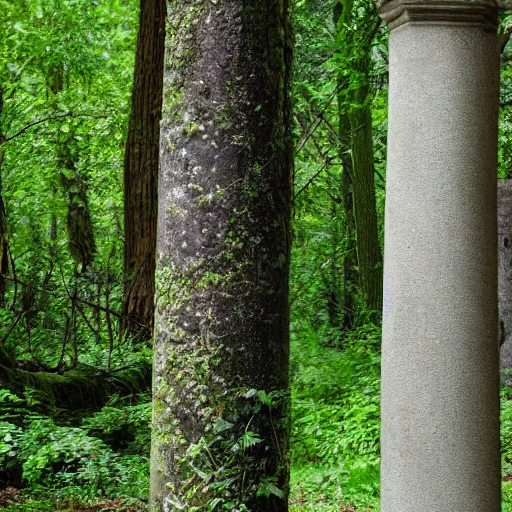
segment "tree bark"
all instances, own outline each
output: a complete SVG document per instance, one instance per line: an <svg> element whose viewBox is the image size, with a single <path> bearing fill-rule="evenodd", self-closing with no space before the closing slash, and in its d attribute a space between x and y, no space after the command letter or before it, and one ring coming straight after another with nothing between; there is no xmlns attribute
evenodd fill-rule
<svg viewBox="0 0 512 512"><path fill-rule="evenodd" d="M289 89L292 48L288 0L234 0L218 2L203 0L174 0L169 18L161 143L161 167L159 191L156 334L154 368L154 431L152 455L152 510L206 510L231 503L234 508L246 507L253 512L287 512L289 408L288 385L289 333L288 279L290 250L291 181L293 162Z"/></svg>
<svg viewBox="0 0 512 512"><path fill-rule="evenodd" d="M328 172L326 181L329 191L328 193L330 201L330 222L329 227L330 249L329 265L321 270L325 290L326 306L330 327L338 330L343 323L344 314L343 309L343 265L338 256L343 243L344 227L340 220L343 212L339 213L343 208L342 191L339 186L343 176L338 176L336 172Z"/></svg>
<svg viewBox="0 0 512 512"><path fill-rule="evenodd" d="M359 102L359 106L351 109L349 116L351 127L353 171L354 176L352 185L353 189L354 215L357 236L356 241L360 283L361 289L365 297L366 307L371 311L380 312L382 308L382 253L379 239L374 177L375 170L374 165L371 110L369 103L369 92L368 88L356 90L355 95Z"/></svg>
<svg viewBox="0 0 512 512"><path fill-rule="evenodd" d="M1 144L5 138L2 127L2 116L4 103L3 98L3 90L0 84L0 307L5 308L6 280L6 276L9 270L9 261L8 254L9 250L7 226L7 216L2 193L2 183L1 172L3 164L5 152Z"/></svg>
<svg viewBox="0 0 512 512"><path fill-rule="evenodd" d="M360 289L363 295L366 308L373 312L380 312L382 308L382 253L380 245L376 204L374 175L375 171L373 148L370 77L372 32L370 38L365 34L354 38L354 32L348 28L352 21L353 0L345 0L335 3L334 16L337 27L337 37L338 48L350 69L347 74L346 68L338 80L339 93L338 97L342 159L347 177L343 187L347 215L345 228L355 227L355 241ZM354 297L345 293L346 298L354 305ZM352 203L353 218L347 207ZM350 162L347 154L348 146L351 151ZM353 248L349 246L349 254L353 254ZM347 136L349 140L345 145L343 141ZM354 278L347 267L348 276ZM349 283L348 291L352 288Z"/></svg>
<svg viewBox="0 0 512 512"><path fill-rule="evenodd" d="M343 260L343 316L342 327L344 331L348 331L354 327L356 306L356 297L358 283L356 239L356 227L354 219L353 190L353 167L351 154L350 123L345 106L344 90L346 79L340 76L338 80L338 111L339 121L338 125L340 146L340 157L343 168L342 182L343 216L344 247Z"/></svg>
<svg viewBox="0 0 512 512"><path fill-rule="evenodd" d="M150 338L153 332L156 231L159 154L159 137L162 102L165 28L166 0L141 0L140 21L136 52L136 57L131 112L124 162L125 226L124 270L125 276L123 299L123 319L122 331L131 336L135 335L142 341Z"/></svg>
<svg viewBox="0 0 512 512"><path fill-rule="evenodd" d="M352 179L350 174L348 164L351 160L349 155L348 159L343 158L344 166L342 181L343 202L344 210L344 223L345 249L343 263L343 322L342 326L344 331L348 331L354 328L356 312L356 304L355 295L357 291L358 276L357 271L356 234L353 212ZM347 165L344 164L347 159Z"/></svg>

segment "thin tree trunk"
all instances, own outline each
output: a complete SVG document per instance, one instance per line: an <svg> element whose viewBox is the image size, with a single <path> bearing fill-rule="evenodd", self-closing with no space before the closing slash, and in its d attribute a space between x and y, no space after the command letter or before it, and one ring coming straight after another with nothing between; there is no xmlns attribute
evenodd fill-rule
<svg viewBox="0 0 512 512"><path fill-rule="evenodd" d="M288 386L289 328L288 281L290 247L291 181L293 162L290 131L291 111L288 91L292 50L288 0L236 0L215 3L208 0L175 0L170 5L161 142L162 159L159 192L156 335L155 339L154 430L152 453L152 510L219 510L231 502L233 509L245 506L253 512L287 512L289 409Z"/></svg>
<svg viewBox="0 0 512 512"><path fill-rule="evenodd" d="M382 305L382 284L383 274L382 253L379 239L374 176L375 175L372 130L372 118L369 100L370 92L368 87L361 87L354 94L358 106L351 108L349 116L350 120L352 141L354 214L357 236L356 241L359 272L361 289L365 296L366 306L370 311L381 313ZM368 76L364 77L369 80Z"/></svg>
<svg viewBox="0 0 512 512"><path fill-rule="evenodd" d="M370 74L371 58L371 38L357 34L348 28L352 22L353 0L343 0L336 2L334 9L334 18L337 28L336 38L338 50L351 68L343 73L338 80L339 91L338 96L340 137L342 141L349 139L346 143L341 144L342 159L346 173L346 178L343 185L344 191L347 228L354 227L359 283L360 290L363 294L366 308L379 314L382 308L382 254L379 238L374 175L375 171L372 132ZM354 295L345 295L348 300L347 309L354 306ZM350 273L348 265L353 268L349 255L346 270ZM353 217L349 213L349 203L352 203ZM348 254L355 254L350 246ZM352 81L358 84L349 88ZM349 145L351 157L347 154ZM354 288L348 283L348 289Z"/></svg>
<svg viewBox="0 0 512 512"><path fill-rule="evenodd" d="M9 251L7 227L7 216L2 193L2 181L1 172L5 154L5 150L3 149L1 144L5 138L2 128L2 116L4 103L3 98L3 90L0 84L0 307L5 308L6 279L9 269Z"/></svg>
<svg viewBox="0 0 512 512"><path fill-rule="evenodd" d="M339 81L338 106L339 124L340 156L343 167L342 186L343 210L344 210L343 221L344 244L343 267L343 321L342 326L344 331L348 331L354 327L356 307L355 295L359 284L357 266L356 237L356 228L354 218L353 194L352 190L353 182L352 178L353 172L352 158L350 152L350 126L348 116L343 106L343 99L341 96L341 78Z"/></svg>
<svg viewBox="0 0 512 512"><path fill-rule="evenodd" d="M129 335L136 335L141 340L146 340L151 337L153 329L156 233L159 151L159 137L162 101L166 0L141 0L140 22L137 46L131 112L124 162L125 225L124 271L125 275L123 298L123 321L121 329Z"/></svg>
<svg viewBox="0 0 512 512"><path fill-rule="evenodd" d="M343 248L344 240L343 223L340 221L343 214L343 204L342 191L340 186L342 175L338 175L337 171L327 172L328 176L326 181L328 188L328 194L330 198L330 217L329 234L331 247L330 252L329 265L322 269L322 279L324 283L328 317L331 328L338 329L343 326L343 294L343 265L339 257L340 249Z"/></svg>
<svg viewBox="0 0 512 512"><path fill-rule="evenodd" d="M349 331L354 327L356 312L356 296L359 285L359 277L357 267L356 228L354 219L352 186L353 180L353 165L351 153L350 120L349 121L346 93L349 81L343 73L339 73L337 80L338 126L340 159L343 167L342 186L343 208L344 212L343 221L343 229L345 241L343 259L343 321L342 326L344 331ZM336 39L339 51L348 51L350 46L346 31L346 26L351 19L352 0L336 1L333 11L333 19L337 28Z"/></svg>

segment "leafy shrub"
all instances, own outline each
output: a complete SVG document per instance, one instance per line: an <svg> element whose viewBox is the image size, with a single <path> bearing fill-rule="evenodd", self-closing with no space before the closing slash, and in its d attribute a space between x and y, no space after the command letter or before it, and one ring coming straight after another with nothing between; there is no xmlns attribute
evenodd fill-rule
<svg viewBox="0 0 512 512"><path fill-rule="evenodd" d="M175 496L171 502L175 510L185 510L189 512L215 512L226 511L251 512L250 503L257 497L274 495L282 498L285 490L278 488L279 466L274 477L258 478L266 459L264 454L280 448L277 442L268 442L268 432L278 427L283 410L288 410L289 394L277 391L267 393L262 390L242 388L231 390L226 393L223 412L212 416L205 428L205 435L189 446L185 454L179 461L187 478L181 491L181 495L186 495L186 504L179 496Z"/></svg>
<svg viewBox="0 0 512 512"><path fill-rule="evenodd" d="M4 422L0 426L0 431L3 435L3 443L0 447L3 458L2 462L8 467L22 463L23 479L28 485L29 489L43 494L50 491L55 498L73 497L82 500L92 499L109 494L126 494L137 497L146 497L148 489L148 467L149 461L147 457L122 455L115 453L100 439L89 436L84 429L55 425L50 418L32 418L28 420L24 430Z"/></svg>
<svg viewBox="0 0 512 512"><path fill-rule="evenodd" d="M59 500L69 500L87 501L106 496L129 496L141 499L147 498L149 491L149 461L150 417L151 403L147 402L118 408L110 406L83 420L83 428L56 424L55 420L47 416L31 413L26 401L5 390L0 390L0 480L12 481L12 473L19 471L23 482L29 492ZM125 452L114 451L107 441L116 436L124 436L130 440L125 446ZM21 413L25 414L24 422L20 419Z"/></svg>
<svg viewBox="0 0 512 512"><path fill-rule="evenodd" d="M308 323L295 324L292 348L292 501L300 496L309 496L312 501L321 497L339 508L340 500L361 506L372 506L377 503L379 490L380 382L380 329L372 325L366 325L342 338L340 332L314 330ZM338 348L331 348L333 338Z"/></svg>
<svg viewBox="0 0 512 512"><path fill-rule="evenodd" d="M142 397L148 400L138 404L125 406L118 406L108 405L82 421L82 427L92 436L101 438L111 447L124 453L139 453L149 457L149 449L151 441L151 433L150 429L151 419L151 401L146 397ZM111 399L110 404L114 403Z"/></svg>

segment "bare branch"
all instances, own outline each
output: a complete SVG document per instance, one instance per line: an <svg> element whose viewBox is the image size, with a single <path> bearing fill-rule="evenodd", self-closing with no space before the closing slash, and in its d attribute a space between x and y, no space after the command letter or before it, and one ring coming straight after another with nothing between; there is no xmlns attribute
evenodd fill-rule
<svg viewBox="0 0 512 512"><path fill-rule="evenodd" d="M46 117L42 119L30 123L11 136L7 137L0 141L0 145L8 142L18 137L24 133L31 128L38 125L52 120L56 120L68 118L81 118L79 117L96 118L100 119L108 117L104 115L77 114L72 112L66 112Z"/></svg>

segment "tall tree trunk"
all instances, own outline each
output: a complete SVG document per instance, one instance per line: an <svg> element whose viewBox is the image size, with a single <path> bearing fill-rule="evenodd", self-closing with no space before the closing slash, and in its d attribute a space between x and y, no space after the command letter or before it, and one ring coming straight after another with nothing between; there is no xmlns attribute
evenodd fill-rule
<svg viewBox="0 0 512 512"><path fill-rule="evenodd" d="M359 105L350 110L350 118L352 142L354 215L357 235L356 240L358 265L361 289L365 296L366 306L371 311L380 312L382 308L382 282L383 276L382 253L379 239L374 177L374 163L371 110L368 101L369 92L368 88L362 88L354 93Z"/></svg>
<svg viewBox="0 0 512 512"><path fill-rule="evenodd" d="M5 308L6 279L9 269L9 251L7 227L7 216L2 193L2 181L1 172L3 164L5 152L3 145L5 138L2 127L2 116L4 103L3 96L3 89L0 84L0 307Z"/></svg>
<svg viewBox="0 0 512 512"><path fill-rule="evenodd" d="M372 131L370 74L371 62L371 46L373 34L359 34L350 29L353 16L353 0L343 0L335 3L334 18L337 28L336 35L338 50L345 60L348 67L338 79L338 100L340 116L340 134L343 164L347 173L344 189L346 212L349 202L353 203L353 218L347 213L347 224L355 225L355 238L360 289L364 296L366 308L374 312L380 312L382 308L382 254L379 238L374 176L375 172ZM352 162L348 162L346 147L350 144ZM367 16L374 15L378 19L376 12L369 10ZM349 143L345 142L349 136Z"/></svg>
<svg viewBox="0 0 512 512"><path fill-rule="evenodd" d="M2 194L2 189L1 174L0 177L0 308L5 308L5 296L7 289L6 285L7 281L6 278L9 272L9 251L8 236L7 215ZM4 155L2 148L0 148L0 173L1 171ZM2 135L0 132L0 141Z"/></svg>
<svg viewBox="0 0 512 512"><path fill-rule="evenodd" d="M359 277L357 267L356 228L354 217L353 192L352 188L353 180L353 166L351 150L350 122L348 113L347 90L350 83L348 77L340 70L337 78L338 128L340 158L343 167L342 186L343 208L344 212L343 221L344 242L343 265L343 320L342 327L344 331L348 331L354 327L356 312L356 296L359 285ZM336 29L337 50L348 52L350 47L350 41L347 35L346 27L351 21L352 0L336 1L333 11L333 18Z"/></svg>
<svg viewBox="0 0 512 512"><path fill-rule="evenodd" d="M123 321L122 330L129 335L135 335L142 340L150 339L153 330L156 232L159 155L159 138L162 101L165 29L166 0L141 0L140 9L140 21L137 45L130 121L125 154L124 169L124 193L125 197L124 222L125 227L124 270L125 277L123 297Z"/></svg>
<svg viewBox="0 0 512 512"><path fill-rule="evenodd" d="M353 184L353 167L351 154L350 125L344 102L345 77L338 77L338 112L339 120L338 124L340 147L340 158L343 166L342 187L343 211L344 209L343 222L344 243L343 262L343 316L342 327L345 332L354 327L356 306L355 296L357 292L358 282L356 240L356 228L354 220L352 182Z"/></svg>
<svg viewBox="0 0 512 512"><path fill-rule="evenodd" d="M291 181L293 162L290 131L291 109L288 93L292 52L288 0L235 0L214 3L208 0L174 0L169 18L161 144L162 157L159 190L156 333L154 367L154 432L152 452L152 506L154 511L219 509L231 501L233 509L244 506L253 512L287 512L288 476L289 394L288 390L289 328L288 282L290 246Z"/></svg>
<svg viewBox="0 0 512 512"><path fill-rule="evenodd" d="M340 212L343 206L343 202L339 185L340 179L336 172L328 172L326 181L328 188L328 194L330 198L330 216L329 235L331 247L329 265L321 269L323 283L324 283L328 317L330 326L335 329L339 329L343 322L343 266L339 259L339 255L343 242L343 226L340 222L341 217Z"/></svg>
<svg viewBox="0 0 512 512"><path fill-rule="evenodd" d="M349 154L346 164L344 163L344 168L342 180L342 186L344 213L344 231L345 237L343 267L343 322L342 326L344 331L349 331L354 327L356 314L356 303L355 296L357 292L358 277L357 268L356 237L356 232L353 211L352 178L349 170L349 161L351 166L351 159ZM345 162L345 158L341 160Z"/></svg>

